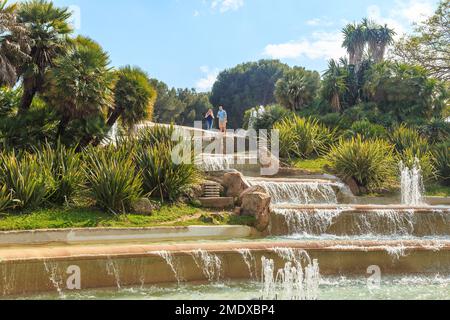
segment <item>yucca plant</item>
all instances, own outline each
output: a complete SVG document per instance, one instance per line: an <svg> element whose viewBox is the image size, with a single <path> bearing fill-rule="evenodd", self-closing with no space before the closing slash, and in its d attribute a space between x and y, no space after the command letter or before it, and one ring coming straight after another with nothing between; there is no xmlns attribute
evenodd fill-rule
<svg viewBox="0 0 450 320"><path fill-rule="evenodd" d="M176 145L176 141L172 141L172 138L175 132L175 128L173 124L169 125L171 126L156 125L145 129L140 131L137 136L137 140L139 147L144 148L151 147L157 144L168 144L172 146Z"/></svg>
<svg viewBox="0 0 450 320"><path fill-rule="evenodd" d="M280 155L284 158L307 158L324 155L330 148L337 138L335 132L320 124L317 119L307 119L296 116L288 119L285 119L275 125L274 129L279 130L280 136Z"/></svg>
<svg viewBox="0 0 450 320"><path fill-rule="evenodd" d="M430 145L427 139L420 136L419 132L403 125L393 131L389 136L390 141L394 145L396 152L396 157L398 162L402 161L408 167L412 168L417 158L419 161L421 166L424 179L429 179L434 175L433 158L433 154L431 151Z"/></svg>
<svg viewBox="0 0 450 320"><path fill-rule="evenodd" d="M49 202L60 205L73 202L74 198L79 195L84 183L85 176L83 172L83 163L81 159L81 155L76 152L76 147L70 148L58 143L55 149L47 144L41 150L37 150L37 154L44 168L46 168L48 172L48 176L51 177L49 192Z"/></svg>
<svg viewBox="0 0 450 320"><path fill-rule="evenodd" d="M22 210L36 208L43 204L48 193L48 185L52 177L48 177L46 169L40 162L37 156L29 153L24 153L19 156L12 152L12 153L0 155L0 183L6 186L7 189L11 191L14 198L14 208Z"/></svg>
<svg viewBox="0 0 450 320"><path fill-rule="evenodd" d="M198 172L194 164L184 164L186 163L176 164L172 158L172 148L171 143L166 142L164 143L159 143L153 146L139 151L137 155L138 168L142 171L144 191L152 197L161 199L161 201L167 200L172 201L176 201L184 194L190 190L193 185L198 181Z"/></svg>
<svg viewBox="0 0 450 320"><path fill-rule="evenodd" d="M350 129L345 133L345 137L350 138L354 137L359 134L364 139L374 139L378 138L382 139L387 136L387 131L384 127L380 125L374 124L366 120L354 122Z"/></svg>
<svg viewBox="0 0 450 320"><path fill-rule="evenodd" d="M394 147L386 141L378 139L372 140L365 140L359 135L349 140L342 139L339 144L333 147L327 157L332 169L344 180L351 178L355 180L360 187L364 187L369 191L375 191L383 188L395 180L397 163L394 158Z"/></svg>
<svg viewBox="0 0 450 320"><path fill-rule="evenodd" d="M450 186L450 143L443 143L435 147L434 154L434 161L436 169L437 177L445 186Z"/></svg>
<svg viewBox="0 0 450 320"><path fill-rule="evenodd" d="M9 209L12 205L12 196L11 191L5 186L7 185L2 185L4 186L0 187L0 212L4 210Z"/></svg>
<svg viewBox="0 0 450 320"><path fill-rule="evenodd" d="M411 128L409 128L403 125L394 130L389 136L390 142L394 145L397 152L402 153L408 149L410 149L412 152L424 154L430 150L428 140L420 136L419 132Z"/></svg>
<svg viewBox="0 0 450 320"><path fill-rule="evenodd" d="M139 199L142 195L142 178L140 172L136 170L133 159L133 154L126 148L107 147L102 149L98 148L92 148L86 151L86 164L84 168L87 181L87 192L100 208L105 209L114 214L125 213L130 210L133 202Z"/></svg>

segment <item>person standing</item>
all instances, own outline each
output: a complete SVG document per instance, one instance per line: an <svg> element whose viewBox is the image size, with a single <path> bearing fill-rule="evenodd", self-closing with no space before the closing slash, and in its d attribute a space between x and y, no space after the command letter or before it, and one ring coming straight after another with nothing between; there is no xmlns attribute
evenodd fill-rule
<svg viewBox="0 0 450 320"><path fill-rule="evenodd" d="M205 116L207 128L208 131L211 131L213 128L213 124L215 117L214 118L214 113L212 109L209 109Z"/></svg>
<svg viewBox="0 0 450 320"><path fill-rule="evenodd" d="M227 127L227 113L224 109L223 106L220 106L219 109L218 116L217 114L219 121L219 128L222 133L226 133Z"/></svg>

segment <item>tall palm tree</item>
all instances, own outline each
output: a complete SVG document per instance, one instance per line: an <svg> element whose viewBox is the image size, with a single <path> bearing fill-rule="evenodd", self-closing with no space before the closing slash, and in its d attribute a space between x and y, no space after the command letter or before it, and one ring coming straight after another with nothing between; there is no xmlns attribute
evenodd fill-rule
<svg viewBox="0 0 450 320"><path fill-rule="evenodd" d="M349 64L358 67L362 61L366 44L367 38L366 27L362 24L352 23L354 24L348 24L343 30L344 38L343 47L346 48L349 55Z"/></svg>
<svg viewBox="0 0 450 320"><path fill-rule="evenodd" d="M329 101L334 112L340 112L342 109L342 97L348 89L347 82L346 82L348 75L348 69L340 65L340 63L335 60L329 60L328 70L324 73L324 77L322 87L322 96Z"/></svg>
<svg viewBox="0 0 450 320"><path fill-rule="evenodd" d="M36 93L41 92L45 74L54 63L55 58L64 53L66 45L66 36L72 32L68 21L71 15L67 8L56 8L53 3L45 0L30 0L30 1L20 4L18 8L18 17L19 21L26 24L30 30L30 37L34 42L31 48L31 60L23 66L21 73L23 80L23 94L19 112L24 112L28 110Z"/></svg>
<svg viewBox="0 0 450 320"><path fill-rule="evenodd" d="M18 78L17 69L19 65L30 59L30 43L29 32L25 25L17 21L16 12L17 6L16 4L10 5L7 4L7 0L0 0L0 85L12 86L16 83Z"/></svg>
<svg viewBox="0 0 450 320"><path fill-rule="evenodd" d="M137 123L143 120L150 119L152 115L154 103L155 103L157 94L155 89L151 83L147 73L139 68L135 67L126 66L117 71L117 81L114 90L114 107L109 117L107 124L111 128L119 118L121 118L122 124L129 129L130 129Z"/></svg>
<svg viewBox="0 0 450 320"><path fill-rule="evenodd" d="M112 104L112 88L114 77L109 67L110 60L108 54L95 42L91 39L79 36L73 42L69 47L66 54L55 59L54 66L46 75L45 92L44 97L48 103L57 110L61 118L57 135L59 137L64 135L67 126L71 120L78 119L89 119L89 117L101 117L105 118L108 110Z"/></svg>
<svg viewBox="0 0 450 320"><path fill-rule="evenodd" d="M377 24L373 21L366 19L364 19L362 24L365 26L366 30L368 46L369 46L369 53L375 62L375 63L379 63L383 61L387 46L388 46L394 43L395 30L391 29L386 25L382 26Z"/></svg>

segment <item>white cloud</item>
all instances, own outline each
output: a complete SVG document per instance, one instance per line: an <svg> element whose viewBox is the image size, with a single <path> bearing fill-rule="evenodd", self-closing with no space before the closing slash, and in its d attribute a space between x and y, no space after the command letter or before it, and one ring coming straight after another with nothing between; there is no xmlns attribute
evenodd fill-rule
<svg viewBox="0 0 450 320"><path fill-rule="evenodd" d="M396 0L394 7L385 13L376 5L369 6L367 10L368 16L371 19L382 24L386 24L390 27L395 29L399 37L410 30L413 23L418 23L424 21L434 13L434 0Z"/></svg>
<svg viewBox="0 0 450 320"><path fill-rule="evenodd" d="M328 19L324 18L316 18L305 21L307 22L305 23L310 26L330 26L334 25L334 22Z"/></svg>
<svg viewBox="0 0 450 320"><path fill-rule="evenodd" d="M214 9L218 8L221 13L224 13L228 11L235 11L239 9L244 6L244 0L213 0L211 6Z"/></svg>
<svg viewBox="0 0 450 320"><path fill-rule="evenodd" d="M295 59L305 57L313 60L322 59L328 60L332 58L336 59L345 55L345 51L342 47L342 34L339 32L326 33L328 32L314 32L311 38L298 41L294 41L278 44L271 44L267 46L264 51L264 55L268 56L274 59Z"/></svg>
<svg viewBox="0 0 450 320"><path fill-rule="evenodd" d="M207 92L211 90L216 80L219 73L218 69L211 70L208 66L203 66L199 68L201 69L200 70L204 75L204 77L197 81L196 86L197 91L202 92Z"/></svg>

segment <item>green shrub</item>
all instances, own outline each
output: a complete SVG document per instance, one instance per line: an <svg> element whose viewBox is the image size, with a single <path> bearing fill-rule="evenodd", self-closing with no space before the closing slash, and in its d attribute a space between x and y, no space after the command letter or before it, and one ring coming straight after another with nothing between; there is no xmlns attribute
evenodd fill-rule
<svg viewBox="0 0 450 320"><path fill-rule="evenodd" d="M433 160L433 154L432 154L429 142L424 138L420 136L419 132L403 125L393 131L389 136L390 141L395 147L397 155L396 155L398 162L402 161L407 167L412 167L417 159L419 160L422 170L423 177L427 180L434 175Z"/></svg>
<svg viewBox="0 0 450 320"><path fill-rule="evenodd" d="M349 140L341 140L340 143L332 148L327 158L330 163L331 168L344 180L351 178L355 180L360 187L364 187L369 191L375 191L386 187L395 180L397 165L394 158L393 147L388 142L379 139L371 140L364 140L360 135Z"/></svg>
<svg viewBox="0 0 450 320"><path fill-rule="evenodd" d="M142 178L140 172L136 172L132 153L126 148L105 147L107 148L92 148L86 151L87 164L84 168L87 181L87 189L88 193L96 203L100 207L109 211L114 214L125 213L131 209L131 204L142 196Z"/></svg>
<svg viewBox="0 0 450 320"><path fill-rule="evenodd" d="M165 143L160 143L148 148L139 150L137 156L138 167L142 171L144 191L150 195L150 197L159 198L162 200L176 201L184 194L188 192L198 179L198 172L196 168L193 164L177 164L172 161L172 148L170 143Z"/></svg>
<svg viewBox="0 0 450 320"><path fill-rule="evenodd" d="M429 150L429 145L428 141L420 136L419 132L411 128L407 127L403 125L396 129L389 135L389 139L391 143L395 146L396 151L401 154L408 149L414 153L423 154L427 153Z"/></svg>
<svg viewBox="0 0 450 320"><path fill-rule="evenodd" d="M22 210L36 208L43 204L49 191L48 185L51 180L45 167L36 155L27 153L23 153L20 157L14 153L0 155L0 183L5 185L7 189L12 191L12 195L14 199L14 208Z"/></svg>
<svg viewBox="0 0 450 320"><path fill-rule="evenodd" d="M330 148L336 139L335 131L329 129L323 125L319 124L318 120L309 118L307 119L296 116L286 119L285 119L275 125L273 128L279 130L280 136L280 155L284 158L302 158L306 159L311 157L324 155Z"/></svg>
<svg viewBox="0 0 450 320"><path fill-rule="evenodd" d="M345 137L350 138L359 135L364 139L374 139L378 138L382 139L387 137L387 130L383 126L374 124L366 120L361 120L363 121L358 121L353 124L350 129L346 132Z"/></svg>
<svg viewBox="0 0 450 320"><path fill-rule="evenodd" d="M424 125L419 128L421 135L427 137L428 141L433 144L442 143L450 139L450 123L446 122L446 120L442 119L432 119L428 124Z"/></svg>
<svg viewBox="0 0 450 320"><path fill-rule="evenodd" d="M38 156L41 158L41 163L47 168L49 177L51 177L51 186L49 192L49 202L60 205L73 202L74 198L80 194L84 181L83 165L80 154L76 152L76 148L71 148L58 144L56 148L52 148L50 145L46 144L45 147L37 151Z"/></svg>
<svg viewBox="0 0 450 320"><path fill-rule="evenodd" d="M158 125L152 126L140 131L137 136L137 140L139 147L144 148L144 149L161 143L166 144L175 145L175 143L172 139L175 132L175 128L173 124L169 126Z"/></svg>
<svg viewBox="0 0 450 320"><path fill-rule="evenodd" d="M273 128L276 123L286 118L292 114L289 110L279 105L271 105L264 108L264 113L260 114L255 120L254 118L253 126L254 127L250 129L261 130L263 129L270 130ZM254 108L247 111L244 117L244 123L248 123L252 112L260 108Z"/></svg>
<svg viewBox="0 0 450 320"><path fill-rule="evenodd" d="M12 200L11 193L6 186L7 185L2 185L4 186L0 187L0 212L6 209L9 209L12 205Z"/></svg>
<svg viewBox="0 0 450 320"><path fill-rule="evenodd" d="M436 146L434 152L434 158L435 162L434 163L436 170L438 179L443 185L450 186L450 141Z"/></svg>

